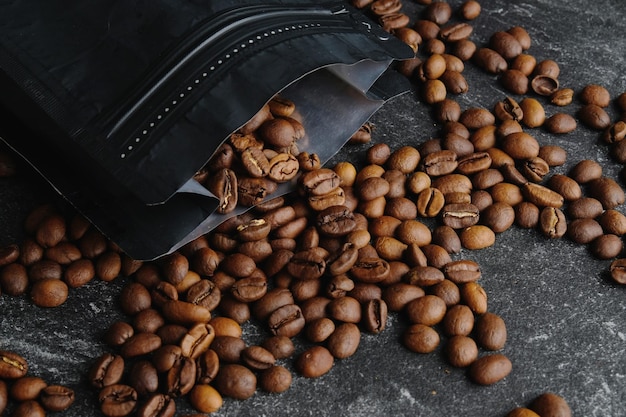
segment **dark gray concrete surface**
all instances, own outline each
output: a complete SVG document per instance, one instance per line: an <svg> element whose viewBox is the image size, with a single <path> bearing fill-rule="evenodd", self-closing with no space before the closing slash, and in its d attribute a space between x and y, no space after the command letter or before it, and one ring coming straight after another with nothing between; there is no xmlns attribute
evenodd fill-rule
<svg viewBox="0 0 626 417"><path fill-rule="evenodd" d="M607 278L608 261L594 260L586 248L566 240L550 241L535 231L514 227L498 236L494 247L478 251L463 251L453 257L475 259L483 269L481 283L489 296L489 310L503 316L508 326L508 341L503 351L513 362L513 372L504 380L488 388L470 383L465 371L447 366L440 349L429 355L412 354L398 341L406 322L395 314L390 316L387 330L378 336L363 335L358 352L349 359L337 361L330 373L314 381L295 376L291 390L278 396L258 392L246 402L227 399L217 416L444 416L501 417L516 406L524 406L543 391L555 391L568 401L576 417L626 416L626 287L615 285ZM552 58L561 65L560 85L579 91L587 83L606 85L613 98L626 90L626 9L622 0L517 1L484 0L482 14L474 23L473 41L482 46L491 33L518 25L525 27L534 41L529 52L539 60ZM99 340L104 329L121 315L115 303L122 280L110 284L94 281L84 288L71 291L69 299L62 307L47 310L34 307L27 297L0 296L0 348L15 350L28 359L32 375L38 375L51 382L68 385L76 390L77 401L64 415L71 417L98 415L95 393L86 388L85 375L93 360L106 349ZM438 127L415 94L409 93L385 105L371 120L375 123L374 142L388 142L394 149L405 144L416 145L437 134ZM0 180L0 245L21 239L21 221L37 202L52 200L52 191L25 167L20 177ZM543 144L558 144L568 150L568 163L552 171L563 174L580 159L595 159L604 166L605 174L616 179L621 167L610 160L607 147L598 142L598 134L581 126L573 133L555 138L540 129L528 130ZM493 77L468 64L464 73L470 84L470 92L457 98L463 108L474 106L490 108L506 95ZM343 149L336 159L362 160L364 146ZM244 337L251 344L265 333L263 328L246 324ZM407 12L416 17L422 7L405 0ZM573 115L580 105L575 103L563 110ZM191 411L186 401L179 401L178 410ZM560 109L545 106L548 116ZM615 120L616 108L608 108Z"/></svg>

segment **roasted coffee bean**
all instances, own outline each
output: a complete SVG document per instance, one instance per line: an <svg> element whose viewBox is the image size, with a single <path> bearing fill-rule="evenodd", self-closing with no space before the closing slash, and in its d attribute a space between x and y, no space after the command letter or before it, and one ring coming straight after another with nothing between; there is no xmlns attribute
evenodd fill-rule
<svg viewBox="0 0 626 417"><path fill-rule="evenodd" d="M603 230L599 223L595 220L590 218L580 218L572 221L568 224L567 234L570 239L579 244L586 244L603 234Z"/></svg>
<svg viewBox="0 0 626 417"><path fill-rule="evenodd" d="M327 373L332 367L334 363L334 358L328 349L325 347L317 345L309 348L300 354L296 360L295 365L296 370L303 376L307 378L317 378Z"/></svg>
<svg viewBox="0 0 626 417"><path fill-rule="evenodd" d="M383 29L388 32L392 32L394 30L399 28L406 27L410 22L409 16L405 14L401 13L393 13L385 15L379 17L379 22Z"/></svg>
<svg viewBox="0 0 626 417"><path fill-rule="evenodd" d="M522 186L522 192L527 200L541 207L550 207L559 208L563 206L564 202L563 196L541 184L527 183Z"/></svg>
<svg viewBox="0 0 626 417"><path fill-rule="evenodd" d="M452 227L441 225L436 227L433 231L432 236L432 243L442 247L449 253L458 253L461 249L461 243L457 233Z"/></svg>
<svg viewBox="0 0 626 417"><path fill-rule="evenodd" d="M334 332L336 327L334 321L329 318L325 317L321 317L314 320L309 323L306 328L305 334L308 340L315 343L319 343L324 341Z"/></svg>
<svg viewBox="0 0 626 417"><path fill-rule="evenodd" d="M531 402L529 408L541 416L554 417L571 417L572 413L570 408L564 398L554 393L547 392L540 395Z"/></svg>
<svg viewBox="0 0 626 417"><path fill-rule="evenodd" d="M604 132L602 137L604 142L611 144L615 144L622 141L626 138L626 121L621 120L614 123L607 128ZM623 163L623 158L620 157L618 162ZM620 151L618 155L622 153Z"/></svg>
<svg viewBox="0 0 626 417"><path fill-rule="evenodd" d="M569 176L573 179L580 184L584 184L588 183L593 180L598 179L602 177L602 166L598 162L591 160L580 160L569 172Z"/></svg>
<svg viewBox="0 0 626 417"><path fill-rule="evenodd" d="M567 201L574 201L580 199L582 196L582 191L578 183L571 178L565 175L561 174L556 174L551 176L547 183L547 186L559 194Z"/></svg>
<svg viewBox="0 0 626 417"><path fill-rule="evenodd" d="M131 386L120 384L113 384L102 389L99 394L100 411L107 417L114 417L127 416L135 409L137 402L137 393Z"/></svg>
<svg viewBox="0 0 626 417"><path fill-rule="evenodd" d="M445 202L444 194L436 188L429 188L419 192L416 203L416 207L419 214L424 217L433 217L437 216L443 207Z"/></svg>
<svg viewBox="0 0 626 417"><path fill-rule="evenodd" d="M478 348L475 341L471 338L465 335L453 335L447 342L445 348L446 359L452 366L461 368L469 366L475 361L478 356Z"/></svg>
<svg viewBox="0 0 626 417"><path fill-rule="evenodd" d="M237 300L229 294L225 294L221 299L219 309L222 315L232 319L241 324L247 321L251 318L251 313L249 304L241 302Z"/></svg>
<svg viewBox="0 0 626 417"><path fill-rule="evenodd" d="M623 244L622 239L618 236L610 234L604 234L594 239L590 244L589 248L593 256L599 259L609 259L617 257L621 253L623 248Z"/></svg>
<svg viewBox="0 0 626 417"><path fill-rule="evenodd" d="M274 393L280 393L286 391L291 386L292 378L291 372L286 367L279 365L275 365L261 372L258 379L258 384L261 389L267 392Z"/></svg>
<svg viewBox="0 0 626 417"><path fill-rule="evenodd" d="M474 327L476 340L480 346L485 349L494 351L502 349L506 343L507 335L506 325L503 319L496 314L490 312L486 312L479 317Z"/></svg>
<svg viewBox="0 0 626 417"><path fill-rule="evenodd" d="M2 385L0 388L0 412L5 409L8 402L8 394L14 400L20 402L31 400L37 400L41 392L48 384L41 377L25 376L15 380L10 387L10 391L7 392L7 388L3 381Z"/></svg>
<svg viewBox="0 0 626 417"><path fill-rule="evenodd" d="M189 329L187 333L182 338L179 344L181 348L181 354L191 358L196 359L208 349L215 337L215 331L211 324L198 323Z"/></svg>
<svg viewBox="0 0 626 417"><path fill-rule="evenodd" d="M516 408L510 411L506 416L507 417L540 417L538 414L531 410L527 408L521 407L516 407Z"/></svg>
<svg viewBox="0 0 626 417"><path fill-rule="evenodd" d="M382 298L385 302L389 311L399 312L411 301L425 295L424 291L422 288L402 282L400 282L385 288L382 295Z"/></svg>
<svg viewBox="0 0 626 417"><path fill-rule="evenodd" d="M56 280L61 279L63 274L63 270L61 265L54 261L49 260L45 259L41 259L30 266L28 272L29 278L32 283L42 280L47 279L51 279Z"/></svg>
<svg viewBox="0 0 626 417"><path fill-rule="evenodd" d="M257 380L255 375L247 368L241 365L235 364L228 364L221 367L216 377L214 382L217 389L222 395L236 399L243 400L251 397L256 390Z"/></svg>
<svg viewBox="0 0 626 417"><path fill-rule="evenodd" d="M102 388L106 386L116 384L121 381L124 368L124 359L119 355L108 353L104 353L94 362L88 374L88 379L93 387L98 388Z"/></svg>
<svg viewBox="0 0 626 417"><path fill-rule="evenodd" d="M442 220L444 224L455 229L462 229L473 225L477 223L479 219L479 211L477 207L471 204L449 204L444 206L441 212L442 214Z"/></svg>
<svg viewBox="0 0 626 417"><path fill-rule="evenodd" d="M518 70L528 77L532 74L535 68L536 64L536 59L534 56L527 54L521 54L514 58L510 65L510 68Z"/></svg>
<svg viewBox="0 0 626 417"><path fill-rule="evenodd" d="M460 288L460 293L462 302L468 306L475 314L482 314L487 312L487 296L485 290L476 282L469 282L464 284Z"/></svg>
<svg viewBox="0 0 626 417"><path fill-rule="evenodd" d="M523 49L521 44L518 42L516 37L511 34L507 32L497 31L490 37L489 42L489 46L506 60L512 59L521 54Z"/></svg>
<svg viewBox="0 0 626 417"><path fill-rule="evenodd" d="M122 321L116 321L110 325L104 335L104 342L108 345L112 347L120 346L128 339L134 334L134 330L130 324L126 322Z"/></svg>
<svg viewBox="0 0 626 417"><path fill-rule="evenodd" d="M496 184L504 181L504 177L501 171L497 169L493 168L489 168L482 171L478 172L472 176L472 184L475 189L480 190L485 190L490 188Z"/></svg>
<svg viewBox="0 0 626 417"><path fill-rule="evenodd" d="M272 354L266 349L260 346L249 346L244 349L241 353L241 358L245 365L246 365L253 370L262 370L267 369L273 366L276 360Z"/></svg>
<svg viewBox="0 0 626 417"><path fill-rule="evenodd" d="M125 358L130 358L144 355L152 352L159 348L162 345L160 337L152 333L136 333L125 341L123 345L121 346L120 351L121 356Z"/></svg>
<svg viewBox="0 0 626 417"><path fill-rule="evenodd" d="M357 325L353 323L340 323L329 337L326 342L327 347L330 353L337 359L344 359L353 355L358 348L360 340L360 331Z"/></svg>
<svg viewBox="0 0 626 417"><path fill-rule="evenodd" d="M0 350L0 378L4 380L21 378L21 377L25 376L28 370L28 365L26 360L20 355L14 352L6 350Z"/></svg>
<svg viewBox="0 0 626 417"><path fill-rule="evenodd" d="M309 250L298 252L292 256L286 266L288 271L294 278L302 280L311 280L320 278L326 270L326 261L320 254L313 249L309 249Z"/></svg>
<svg viewBox="0 0 626 417"><path fill-rule="evenodd" d="M469 373L470 378L476 383L482 385L491 385L505 378L512 371L512 365L510 360L503 354L493 354L484 356L474 361L470 366Z"/></svg>
<svg viewBox="0 0 626 417"><path fill-rule="evenodd" d="M350 275L357 281L365 283L375 283L383 281L390 275L390 267L388 262L383 259L379 258L366 257L358 260L350 270Z"/></svg>
<svg viewBox="0 0 626 417"><path fill-rule="evenodd" d="M411 325L403 332L402 339L404 346L411 351L418 353L431 353L436 349L440 342L440 337L436 330L431 327L431 326L419 323L416 323Z"/></svg>
<svg viewBox="0 0 626 417"><path fill-rule="evenodd" d="M176 408L174 400L166 395L162 394L152 394L142 406L137 409L137 417L150 417L154 416L163 417L173 417L175 414Z"/></svg>
<svg viewBox="0 0 626 417"><path fill-rule="evenodd" d="M173 366L168 370L164 380L165 384L164 388L167 394L172 397L179 397L188 394L192 389L196 379L196 366L195 361L188 357L180 356L174 362Z"/></svg>
<svg viewBox="0 0 626 417"><path fill-rule="evenodd" d="M544 121L544 126L550 133L557 134L562 134L571 132L576 129L577 126L576 121L573 117L567 114L563 113L556 113Z"/></svg>
<svg viewBox="0 0 626 417"><path fill-rule="evenodd" d="M342 322L353 323L360 323L362 315L361 306L358 300L349 296L336 299L330 301L326 307L326 310L329 316L334 319Z"/></svg>
<svg viewBox="0 0 626 417"><path fill-rule="evenodd" d="M427 79L424 83L422 87L422 93L424 101L428 104L434 104L442 101L446 98L447 92L446 87L442 80L436 79Z"/></svg>
<svg viewBox="0 0 626 417"><path fill-rule="evenodd" d="M580 100L585 104L594 104L600 107L604 108L609 106L611 100L609 91L604 87L600 85L594 84L591 84L584 86L579 95Z"/></svg>
<svg viewBox="0 0 626 417"><path fill-rule="evenodd" d="M267 279L264 275L258 276L252 276L251 276L237 280L231 288L231 294L236 300L247 303L255 301L261 298L267 291Z"/></svg>
<svg viewBox="0 0 626 417"><path fill-rule="evenodd" d="M205 183L207 189L213 193L218 198L219 202L217 208L217 212L223 214L229 213L233 211L237 205L238 201L238 187L236 174L230 169L225 167L215 172L209 177Z"/></svg>
<svg viewBox="0 0 626 417"><path fill-rule="evenodd" d="M67 285L65 282L58 279L44 279L34 283L30 291L30 296L34 304L39 307L56 307L64 303L67 299L69 290Z"/></svg>
<svg viewBox="0 0 626 417"><path fill-rule="evenodd" d="M437 121L442 122L451 121L455 121L459 119L461 112L460 106L457 101L450 99L445 99L435 104L435 112L434 117ZM449 85L446 85L447 90L451 90Z"/></svg>
<svg viewBox="0 0 626 417"><path fill-rule="evenodd" d="M511 206L514 206L523 201L524 197L521 190L519 186L511 183L506 182L502 182L494 185L491 189L490 193L494 202L503 202Z"/></svg>
<svg viewBox="0 0 626 417"><path fill-rule="evenodd" d="M321 162L318 155L314 153L310 154L306 152L300 152L297 156L298 161L300 169L304 171L311 171L319 169L321 166Z"/></svg>
<svg viewBox="0 0 626 417"><path fill-rule="evenodd" d="M431 286L439 283L444 280L444 275L442 271L437 268L430 266L417 266L410 269L403 277L403 281L415 286L426 287Z"/></svg>
<svg viewBox="0 0 626 417"><path fill-rule="evenodd" d="M270 314L268 318L268 325L273 335L281 336L292 337L299 333L304 328L305 322L302 311L298 305L294 304L289 304L280 307Z"/></svg>
<svg viewBox="0 0 626 417"><path fill-rule="evenodd" d="M480 217L481 224L488 226L492 230L496 233L500 233L503 232L511 227L515 220L515 213L513 207L503 202L494 202L492 205L487 207L481 212Z"/></svg>
<svg viewBox="0 0 626 417"><path fill-rule="evenodd" d="M469 129L478 129L495 123L495 116L489 110L482 108L469 108L464 111L461 115L459 122Z"/></svg>
<svg viewBox="0 0 626 417"><path fill-rule="evenodd" d="M511 93L519 95L525 95L528 91L529 83L529 79L524 73L519 70L509 68L501 73L500 77L500 81L502 85L505 89Z"/></svg>
<svg viewBox="0 0 626 417"><path fill-rule="evenodd" d="M491 246L495 243L495 234L489 227L482 225L474 225L462 230L460 236L461 244L465 249L475 250L482 249Z"/></svg>
<svg viewBox="0 0 626 417"><path fill-rule="evenodd" d="M29 283L28 274L26 267L19 263L11 263L1 268L0 273L0 287L4 293L13 296L18 296L23 294L27 291Z"/></svg>
<svg viewBox="0 0 626 417"><path fill-rule="evenodd" d="M551 207L544 207L540 213L539 226L541 231L546 237L553 238L559 238L566 234L567 229L567 225L565 216L559 208Z"/></svg>
<svg viewBox="0 0 626 417"><path fill-rule="evenodd" d="M211 314L210 310L203 306L180 300L169 300L164 303L162 307L162 313L165 319L173 323L187 325L187 324L204 323L208 322L211 318Z"/></svg>
<svg viewBox="0 0 626 417"><path fill-rule="evenodd" d="M326 168L320 168L320 169L312 171L306 173L300 178L300 182L308 195L318 196L328 194L340 186L340 177L333 170Z"/></svg>
<svg viewBox="0 0 626 417"><path fill-rule="evenodd" d="M150 308L152 301L150 293L144 285L136 282L129 282L123 287L118 299L121 308L124 313L131 316L138 313L140 311Z"/></svg>
<svg viewBox="0 0 626 417"><path fill-rule="evenodd" d="M597 179L596 179L589 182L589 186L590 196L596 198L602 205L605 210L609 209L613 209L625 202L626 197L622 188L615 180L607 177L602 177Z"/></svg>
<svg viewBox="0 0 626 417"><path fill-rule="evenodd" d="M567 207L567 211L568 217L575 219L582 218L590 218L592 219L598 217L603 211L602 203L596 199L591 197L582 197L577 200L571 202Z"/></svg>
<svg viewBox="0 0 626 417"><path fill-rule="evenodd" d="M34 400L29 400L21 403L16 406L11 415L13 417L45 417L46 413L45 409L41 406L39 402Z"/></svg>
<svg viewBox="0 0 626 417"><path fill-rule="evenodd" d="M239 177L236 185L238 195L237 202L241 205L247 207L252 207L262 202L277 189L277 185L275 182L265 178Z"/></svg>
<svg viewBox="0 0 626 417"><path fill-rule="evenodd" d="M544 145L540 147L538 156L544 160L550 167L559 166L563 165L566 161L567 157L567 152L561 147L557 145Z"/></svg>
<svg viewBox="0 0 626 417"><path fill-rule="evenodd" d="M503 71L507 70L508 66L507 61L497 52L490 48L482 47L478 48L472 56L474 63L484 70L489 73L496 74L502 73Z"/></svg>
<svg viewBox="0 0 626 417"><path fill-rule="evenodd" d="M223 406L223 401L221 393L210 385L204 384L196 384L189 395L189 400L192 406L197 410L203 413L213 413L218 411Z"/></svg>
<svg viewBox="0 0 626 417"><path fill-rule="evenodd" d="M415 23L413 28L418 32L424 41L437 38L439 33L440 29L439 25L432 21L427 19L418 19Z"/></svg>
<svg viewBox="0 0 626 417"><path fill-rule="evenodd" d="M605 233L614 234L620 236L626 233L626 217L622 213L614 209L610 209L605 211L599 216L598 221L602 227Z"/></svg>
<svg viewBox="0 0 626 417"><path fill-rule="evenodd" d="M413 29L406 27L402 27L393 30L394 36L405 43L410 46L414 53L417 53L419 45L422 43L422 39L418 32Z"/></svg>
<svg viewBox="0 0 626 417"><path fill-rule="evenodd" d="M586 104L578 110L577 114L582 123L586 126L594 130L603 130L608 128L611 124L611 119L608 113L601 107L595 104Z"/></svg>
<svg viewBox="0 0 626 417"><path fill-rule="evenodd" d="M440 29L439 36L444 42L456 42L465 39L469 38L473 31L473 27L465 22L461 22L448 25Z"/></svg>
<svg viewBox="0 0 626 417"><path fill-rule="evenodd" d="M476 51L477 47L475 43L469 39L462 39L451 44L450 49L450 53L457 57L463 61L467 61L471 59Z"/></svg>
<svg viewBox="0 0 626 417"><path fill-rule="evenodd" d="M276 359L284 359L290 357L294 353L295 349L294 345L290 338L283 336L277 336L279 335L269 337L262 342L261 346L268 350Z"/></svg>
<svg viewBox="0 0 626 417"><path fill-rule="evenodd" d="M523 116L523 112L517 101L507 96L504 100L497 102L494 108L494 113L497 119L502 121L507 120L514 120L518 121L522 120ZM503 75L508 73L514 70L507 70ZM495 132L495 127L492 127L490 131ZM509 74L508 81L511 81L511 74ZM493 140L492 146L495 145L495 136ZM510 89L510 88L505 84L505 88ZM505 83L504 79L500 80ZM516 73L511 73L514 75Z"/></svg>
<svg viewBox="0 0 626 417"><path fill-rule="evenodd" d="M217 307L221 298L221 293L218 287L211 281L207 279L203 279L195 284L186 291L186 300L191 303L201 305L211 311Z"/></svg>
<svg viewBox="0 0 626 417"><path fill-rule="evenodd" d="M532 228L536 227L539 222L540 211L538 207L533 203L524 201L518 204L514 207L515 217L515 222L519 227L526 228Z"/></svg>
<svg viewBox="0 0 626 417"><path fill-rule="evenodd" d="M445 280L429 289L429 293L437 296L443 300L447 307L450 307L457 304L461 301L460 289L456 284L449 280L445 279Z"/></svg>
<svg viewBox="0 0 626 417"><path fill-rule="evenodd" d="M609 268L609 271L612 279L616 282L620 284L626 284L626 259L622 258L613 260Z"/></svg>
<svg viewBox="0 0 626 417"><path fill-rule="evenodd" d="M127 378L128 384L136 390L139 396L144 397L156 392L159 384L159 380L156 368L149 360L142 360L134 363Z"/></svg>
<svg viewBox="0 0 626 417"><path fill-rule="evenodd" d="M526 126L530 128L538 127L543 125L546 119L545 111L542 105L536 98L526 97L520 102L520 106L523 112L522 123Z"/></svg>
<svg viewBox="0 0 626 417"><path fill-rule="evenodd" d="M242 336L242 328L238 322L228 317L219 316L211 319L209 323L213 329L215 336L231 336L239 338Z"/></svg>
<svg viewBox="0 0 626 417"><path fill-rule="evenodd" d="M448 263L442 268L446 278L458 284L476 281L481 277L481 273L480 266L475 261L469 260L457 260Z"/></svg>
<svg viewBox="0 0 626 417"><path fill-rule="evenodd" d="M423 324L427 326L432 326L440 322L446 314L446 305L444 300L434 295L425 295L409 302L405 308L409 321L413 324Z"/></svg>
<svg viewBox="0 0 626 417"><path fill-rule="evenodd" d="M574 92L571 88L563 88L556 91L551 95L550 100L551 103L558 106L566 106L570 104L573 100Z"/></svg>
<svg viewBox="0 0 626 417"><path fill-rule="evenodd" d="M472 331L474 327L474 314L468 306L460 304L451 306L447 311L442 321L443 329L448 336L453 336L457 335L468 336Z"/></svg>
<svg viewBox="0 0 626 417"><path fill-rule="evenodd" d="M299 163L296 157L288 153L281 152L269 160L269 165L268 178L278 183L281 183L289 181L295 177L299 171Z"/></svg>
<svg viewBox="0 0 626 417"><path fill-rule="evenodd" d="M493 199L490 193L484 190L475 190L470 195L471 199L471 203L477 207L481 211L493 203Z"/></svg>
<svg viewBox="0 0 626 417"><path fill-rule="evenodd" d="M447 69L439 78L440 81L442 81L445 87L446 91L452 94L464 94L469 90L469 86L465 78L461 72ZM460 107L458 112L455 112L455 116L451 120L455 120L455 121L460 119Z"/></svg>

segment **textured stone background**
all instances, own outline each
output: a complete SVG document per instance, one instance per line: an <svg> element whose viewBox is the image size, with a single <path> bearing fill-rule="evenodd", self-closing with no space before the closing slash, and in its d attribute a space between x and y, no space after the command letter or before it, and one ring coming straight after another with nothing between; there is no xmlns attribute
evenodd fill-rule
<svg viewBox="0 0 626 417"><path fill-rule="evenodd" d="M605 275L610 261L593 260L586 248L564 240L548 241L535 231L513 228L497 236L496 246L476 252L464 251L453 257L477 260L484 271L481 281L489 296L489 310L501 315L507 323L509 339L503 351L513 361L513 371L505 380L487 388L470 383L463 370L451 368L445 362L440 349L429 355L418 355L405 350L398 341L405 322L395 314L390 317L387 330L378 336L364 335L356 355L338 362L329 374L314 381L295 376L291 390L279 396L258 393L244 402L227 399L217 416L253 415L260 416L453 416L490 417L503 416L512 408L525 405L543 391L554 391L567 399L575 416L626 416L626 288L612 284ZM552 58L561 65L560 85L578 90L590 82L606 86L614 97L626 90L626 11L622 0L515 1L482 0L483 13L474 23L473 41L482 46L493 32L519 25L526 28L534 41L530 51L538 60ZM99 341L104 328L120 317L115 299L122 281L109 284L95 281L81 289L72 291L67 304L52 310L37 309L25 298L0 297L0 347L20 352L30 361L31 374L75 388L78 400L65 415L70 417L96 415L96 394L85 388L84 376L93 360L106 349ZM438 126L432 123L428 108L411 92L385 105L372 119L376 126L374 141L389 143L394 149L405 144L415 145L437 135ZM20 178L0 181L0 245L19 241L21 219L36 203L52 199L50 189L26 168ZM565 173L577 160L589 158L604 164L606 174L616 179L620 168L609 159L607 147L598 143L598 134L580 126L574 133L559 137L549 136L539 129L530 131L543 144L559 144L568 150L568 163L553 172ZM458 98L463 109L474 105L489 108L506 94L493 77L468 64L464 74L470 84L470 92ZM336 159L347 158L359 161L366 146L342 150ZM265 333L264 328L245 326L245 339L252 343ZM407 12L416 17L422 7L405 0ZM573 115L579 106L575 103L563 110ZM185 401L179 401L179 410L191 411ZM558 109L545 106L548 116ZM450 1L455 8L462 1ZM615 107L610 112L615 119Z"/></svg>

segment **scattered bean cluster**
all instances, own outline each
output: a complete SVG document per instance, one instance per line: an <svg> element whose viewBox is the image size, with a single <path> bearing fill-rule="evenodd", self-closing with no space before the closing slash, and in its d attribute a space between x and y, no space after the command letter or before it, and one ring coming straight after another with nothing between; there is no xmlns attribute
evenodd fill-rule
<svg viewBox="0 0 626 417"><path fill-rule="evenodd" d="M80 287L96 277L108 282L119 276L130 277L119 295L119 306L129 319L110 324L104 340L111 350L95 360L87 378L97 392L101 411L105 416L174 416L177 398L185 397L201 413L218 411L225 397L248 399L259 389L279 393L290 388L293 369L309 379L325 375L336 362L357 352L362 332L377 334L385 330L388 312L403 314L408 323L401 340L411 352L431 353L442 343L450 366L469 369L468 376L477 384L493 384L508 376L513 364L500 352L508 336L503 318L488 310L487 294L480 284L481 266L468 259L453 260L450 254L493 246L497 235L511 227L536 228L548 238L569 237L573 242L589 245L590 253L603 260L620 256L626 218L617 208L624 202L624 192L617 182L605 176L598 162L582 159L566 175L549 173L566 162L566 151L558 146L542 145L525 129L542 128L553 134L567 134L577 128L576 118L562 111L547 117L542 100L564 108L578 98L582 106L576 116L586 126L599 132L616 161L626 163L625 118L612 123L605 109L612 101L606 88L591 84L578 93L559 86L559 64L524 53L532 46L529 34L519 26L496 32L484 47L471 42L472 27L468 22L480 15L480 3L468 0L457 9L461 22L451 23L453 12L449 3L427 1L418 21L404 14L399 0L352 1L380 19L381 25L426 57L400 62L397 68L413 80L422 100L433 107L434 120L442 124L441 137L397 149L378 143L366 150L367 165L360 168L343 161L330 168L321 168L317 157L297 150L296 142L304 137L304 127L292 116L295 104L278 96L224 144L195 178L220 198L219 212L228 213L238 204L255 207L160 260L144 263L131 260L79 215L68 216L47 204L33 211L25 221L26 240L0 250L0 290L10 296L29 294L35 306L54 307L66 301L70 288ZM0 414L9 398L24 402L13 412L29 407L56 412L68 407L74 399L68 390L27 375L26 361L14 352L0 351L0 378L0 398ZM465 94L470 88L462 73L469 61L491 74L513 95L531 95L518 100L508 96L488 108L462 108L449 94ZM547 392L526 408L516 408L508 416L570 415L564 399ZM241 326L253 318L265 326L267 338L255 344L247 343ZM288 181L300 173L297 193L267 200L277 182ZM626 260L616 259L609 270L616 282L626 283ZM14 175L15 165L8 155L0 153L0 176ZM366 123L351 140L352 144L371 141L372 125ZM309 346L298 352L292 339L303 335ZM614 101L626 115L626 92ZM424 219L437 219L432 231Z"/></svg>

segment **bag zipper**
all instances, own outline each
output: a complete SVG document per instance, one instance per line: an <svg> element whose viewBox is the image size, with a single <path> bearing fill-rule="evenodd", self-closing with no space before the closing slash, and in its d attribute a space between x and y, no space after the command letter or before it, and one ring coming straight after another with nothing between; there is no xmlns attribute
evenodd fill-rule
<svg viewBox="0 0 626 417"><path fill-rule="evenodd" d="M170 53L133 93L102 120L99 124L108 139L123 146L118 156L124 160L142 143L142 139L181 104L194 90L219 72L227 71L228 66L236 62L236 55L254 47L255 42L276 36L286 36L291 31L305 30L323 32L330 30L353 30L355 23L344 16L352 13L343 5L336 5L332 8L310 7L261 6L255 5L226 11L216 16L176 45L176 51ZM186 73L198 71L191 85L186 86L167 102L163 98L171 88L170 82L182 73ZM213 57L202 61L211 62L206 68L189 68L191 61L209 52ZM152 120L147 120L160 104L162 111L155 114ZM371 31L372 27L363 20L366 30ZM223 53L226 44L230 49L230 53ZM145 126L137 128L137 125L145 121Z"/></svg>

